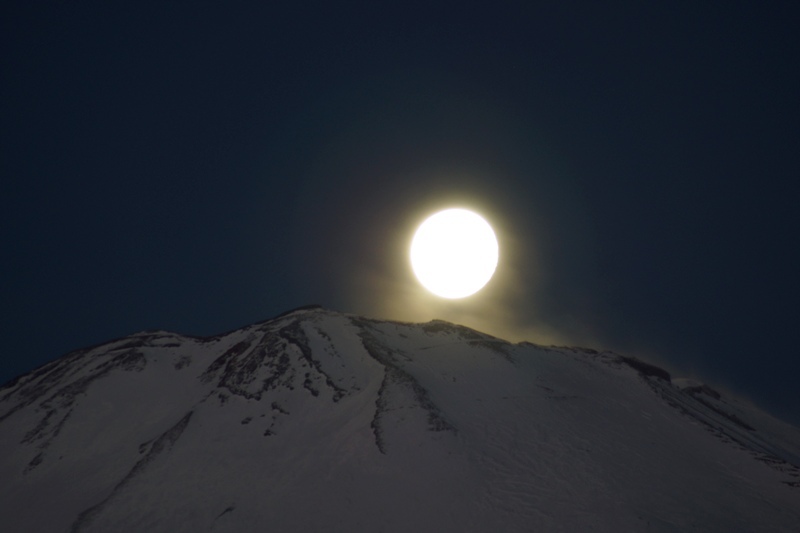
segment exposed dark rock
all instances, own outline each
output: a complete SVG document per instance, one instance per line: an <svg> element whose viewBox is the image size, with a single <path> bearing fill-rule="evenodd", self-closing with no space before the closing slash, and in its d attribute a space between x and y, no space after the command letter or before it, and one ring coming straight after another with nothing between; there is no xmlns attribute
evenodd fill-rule
<svg viewBox="0 0 800 533"><path fill-rule="evenodd" d="M661 368L633 357L625 356L619 356L620 362L624 363L638 371L643 377L655 377L670 382L671 380L671 375L665 370Z"/></svg>
<svg viewBox="0 0 800 533"><path fill-rule="evenodd" d="M399 365L400 355L390 351L379 343L369 329L371 324L367 321L354 320L360 327L359 335L367 352L371 357L384 366L384 376L376 400L376 409L371 424L376 445L381 453L387 453L387 447L382 426L382 420L387 409L389 389L394 386L409 388L417 405L426 412L428 429L432 431L449 431L456 432L456 428L446 420L441 412L430 399L427 390Z"/></svg>
<svg viewBox="0 0 800 533"><path fill-rule="evenodd" d="M235 507L233 506L229 506L218 515L215 519L216 520L229 513L233 512L235 509Z"/></svg>
<svg viewBox="0 0 800 533"><path fill-rule="evenodd" d="M719 400L721 397L720 393L705 384L700 385L685 387L684 392L694 395L699 394L705 394L717 400Z"/></svg>

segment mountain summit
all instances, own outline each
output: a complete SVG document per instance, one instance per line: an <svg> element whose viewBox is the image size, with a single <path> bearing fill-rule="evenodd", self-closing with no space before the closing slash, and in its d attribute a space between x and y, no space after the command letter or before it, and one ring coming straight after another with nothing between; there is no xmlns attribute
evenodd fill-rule
<svg viewBox="0 0 800 533"><path fill-rule="evenodd" d="M586 349L515 344L443 320L419 324L374 320L308 306L220 336L198 338L152 330L66 355L0 388L0 517L3 531L51 532L438 531L797 531L800 526L800 431L696 381L673 379L666 371L634 358Z"/></svg>

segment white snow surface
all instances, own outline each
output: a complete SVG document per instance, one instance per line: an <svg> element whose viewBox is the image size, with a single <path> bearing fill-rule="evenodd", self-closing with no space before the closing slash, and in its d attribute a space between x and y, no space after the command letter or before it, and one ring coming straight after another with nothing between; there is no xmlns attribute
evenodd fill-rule
<svg viewBox="0 0 800 533"><path fill-rule="evenodd" d="M66 355L0 388L0 530L11 532L311 532L655 531L659 532L800 531L800 430L692 380L670 380L663 370L614 353L507 342L445 321L416 324L374 320L311 307L212 338L192 338L162 331L145 332Z"/></svg>

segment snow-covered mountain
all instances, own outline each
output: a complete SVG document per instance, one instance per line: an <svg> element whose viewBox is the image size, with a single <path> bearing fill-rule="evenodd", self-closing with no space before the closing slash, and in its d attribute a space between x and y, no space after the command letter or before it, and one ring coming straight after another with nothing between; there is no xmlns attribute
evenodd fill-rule
<svg viewBox="0 0 800 533"><path fill-rule="evenodd" d="M0 530L8 532L62 532L437 531L800 531L800 431L694 381L673 379L663 370L633 358L584 349L513 344L446 321L413 324L374 320L310 307L212 338L195 338L162 331L146 332L68 354L0 388Z"/></svg>

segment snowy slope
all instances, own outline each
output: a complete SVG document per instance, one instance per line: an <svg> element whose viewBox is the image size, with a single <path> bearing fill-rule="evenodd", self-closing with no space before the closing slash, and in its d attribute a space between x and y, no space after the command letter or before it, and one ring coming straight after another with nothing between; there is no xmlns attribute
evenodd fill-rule
<svg viewBox="0 0 800 533"><path fill-rule="evenodd" d="M65 356L0 388L0 530L13 532L202 531L800 531L800 431L691 380L672 380L666 372L631 358L588 350L513 344L444 321L410 324L373 320L310 307L212 338L192 338L166 332L145 332Z"/></svg>

